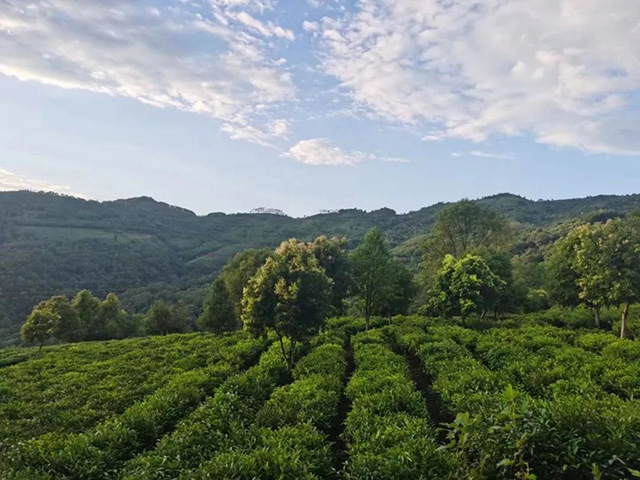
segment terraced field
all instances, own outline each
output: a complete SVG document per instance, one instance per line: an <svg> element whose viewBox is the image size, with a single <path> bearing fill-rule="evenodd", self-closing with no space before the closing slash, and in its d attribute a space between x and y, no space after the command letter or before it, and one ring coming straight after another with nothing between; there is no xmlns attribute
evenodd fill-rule
<svg viewBox="0 0 640 480"><path fill-rule="evenodd" d="M605 334L530 324L478 331L436 320L411 317L378 322L377 327L365 332L361 319L331 319L322 333L296 352L296 366L289 372L277 342L269 338L253 339L241 332L220 336L194 334L49 347L40 356L30 349L0 351L0 479L355 479L632 479L640 465L640 344Z"/></svg>

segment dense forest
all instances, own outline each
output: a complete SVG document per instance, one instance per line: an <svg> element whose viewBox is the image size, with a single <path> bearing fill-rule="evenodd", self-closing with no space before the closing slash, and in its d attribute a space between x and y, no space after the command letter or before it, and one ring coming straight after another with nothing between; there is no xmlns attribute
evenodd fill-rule
<svg viewBox="0 0 640 480"><path fill-rule="evenodd" d="M265 214L231 214L214 213L203 216L144 197L110 202L95 202L48 193L2 192L0 199L0 343L11 343L18 338L19 328L35 304L56 295L72 297L82 290L90 290L94 296L105 299L113 292L129 315L146 312L157 299L167 301L167 309L183 307L192 324L201 316L209 286L228 260L244 249L266 247L272 249L288 238L311 241L321 235L345 237L347 250L353 250L373 227L378 228L396 258L418 278L424 271L424 244L438 214L447 205L442 203L400 216L388 208L370 212L352 209L302 218ZM579 223L615 218L640 207L640 195L601 196L582 199L551 201L532 201L508 193L473 201L508 221L512 236L506 252L513 264L516 280L534 291L545 286L542 264L554 242Z"/></svg>

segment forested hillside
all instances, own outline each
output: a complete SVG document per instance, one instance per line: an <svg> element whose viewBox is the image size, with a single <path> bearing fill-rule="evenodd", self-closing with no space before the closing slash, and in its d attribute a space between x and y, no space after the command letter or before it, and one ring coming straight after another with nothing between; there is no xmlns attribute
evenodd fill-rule
<svg viewBox="0 0 640 480"><path fill-rule="evenodd" d="M72 295L80 289L89 289L102 298L109 292L118 293L128 311L135 312L145 310L155 299L178 297L191 309L200 309L206 287L228 259L237 252L250 247L274 247L287 238L296 237L303 240L311 240L320 234L346 236L351 247L357 244L372 227L376 226L384 233L398 256L415 265L420 257L420 246L436 215L446 204L442 203L400 216L388 208L369 212L353 209L301 218L267 214L232 214L214 213L204 216L145 197L105 202L90 201L48 193L2 192L0 196L0 341L15 334L32 306L39 301L57 294ZM640 195L591 197L582 199L550 201L533 201L510 194L502 194L477 200L515 223L523 240L537 228L555 225L568 220L596 215L614 215L640 207ZM519 248L532 246L525 242Z"/></svg>

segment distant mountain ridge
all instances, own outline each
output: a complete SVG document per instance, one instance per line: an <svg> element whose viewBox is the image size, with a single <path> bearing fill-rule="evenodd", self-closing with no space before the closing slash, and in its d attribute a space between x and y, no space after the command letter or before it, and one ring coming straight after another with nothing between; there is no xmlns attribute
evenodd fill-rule
<svg viewBox="0 0 640 480"><path fill-rule="evenodd" d="M438 212L448 204L440 203L403 214L384 208L368 212L354 208L322 213L302 218L294 218L272 212L226 214L216 213L200 216L191 211L146 197L99 202L54 194L24 192L0 192L0 328L7 327L13 332L35 302L56 294L70 294L87 287L100 296L112 291L119 294L130 311L144 310L156 298L178 295L195 310L207 285L228 259L238 251L252 247L273 247L289 237L310 240L321 234L346 236L351 247L357 244L368 230L375 226L381 229L399 253L415 257L420 238L427 234ZM533 201L513 194L503 193L475 200L526 228L541 227L603 211L623 213L640 207L640 195L602 195L577 199Z"/></svg>

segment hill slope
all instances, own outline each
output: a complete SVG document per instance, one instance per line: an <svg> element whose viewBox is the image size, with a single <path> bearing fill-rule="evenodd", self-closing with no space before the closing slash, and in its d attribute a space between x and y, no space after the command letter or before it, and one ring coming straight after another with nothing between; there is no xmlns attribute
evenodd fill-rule
<svg viewBox="0 0 640 480"><path fill-rule="evenodd" d="M419 238L428 233L436 214L447 204L441 203L400 215L388 208L369 212L352 209L300 218L269 214L232 214L214 213L204 216L145 197L105 202L90 201L48 193L18 192L1 192L0 197L0 326L14 332L33 304L49 296L62 293L70 295L85 287L102 296L111 291L121 294L125 307L133 311L145 309L156 297L175 294L177 290L193 289L185 295L188 303L198 304L203 288L231 255L248 247L273 247L286 238L311 239L320 234L347 236L353 247L371 227L378 226L402 253L414 253ZM590 197L581 199L546 201L533 201L511 194L501 194L477 200L525 227L538 227L604 210L623 212L640 207L640 195Z"/></svg>

